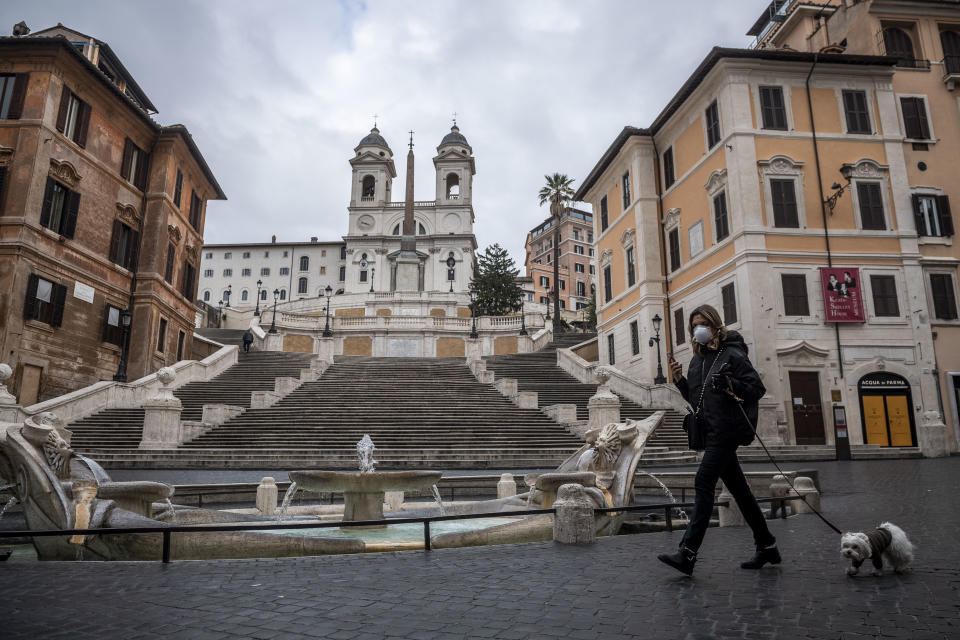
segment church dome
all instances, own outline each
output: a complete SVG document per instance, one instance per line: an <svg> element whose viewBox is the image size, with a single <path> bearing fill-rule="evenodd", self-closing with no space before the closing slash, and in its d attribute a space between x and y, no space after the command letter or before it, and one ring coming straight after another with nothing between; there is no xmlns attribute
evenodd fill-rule
<svg viewBox="0 0 960 640"><path fill-rule="evenodd" d="M440 147L449 144L459 144L469 146L467 139L461 134L459 129L455 123L451 128L450 133L446 134L442 140Z"/></svg>
<svg viewBox="0 0 960 640"><path fill-rule="evenodd" d="M381 136L378 128L375 125L366 136L359 142L358 147L370 145L383 147L388 150L391 150L385 139Z"/></svg>

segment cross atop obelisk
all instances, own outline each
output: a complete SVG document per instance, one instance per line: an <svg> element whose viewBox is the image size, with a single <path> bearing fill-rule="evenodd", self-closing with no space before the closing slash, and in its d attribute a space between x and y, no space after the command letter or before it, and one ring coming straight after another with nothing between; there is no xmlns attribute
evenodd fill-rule
<svg viewBox="0 0 960 640"><path fill-rule="evenodd" d="M415 251L415 234L414 205L414 169L413 132L411 129L409 146L407 158L404 217L402 228L401 251Z"/></svg>

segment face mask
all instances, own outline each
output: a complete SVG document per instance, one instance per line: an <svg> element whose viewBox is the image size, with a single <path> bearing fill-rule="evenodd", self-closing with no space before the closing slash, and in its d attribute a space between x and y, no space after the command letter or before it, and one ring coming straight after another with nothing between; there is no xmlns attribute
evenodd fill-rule
<svg viewBox="0 0 960 640"><path fill-rule="evenodd" d="M704 325L699 325L694 328L693 337L695 341L702 345L706 344L712 340L713 334L710 328Z"/></svg>

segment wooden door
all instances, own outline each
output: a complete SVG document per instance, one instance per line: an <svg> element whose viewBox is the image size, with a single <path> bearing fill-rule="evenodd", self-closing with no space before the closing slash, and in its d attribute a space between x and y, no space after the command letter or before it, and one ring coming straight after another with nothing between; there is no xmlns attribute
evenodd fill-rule
<svg viewBox="0 0 960 640"><path fill-rule="evenodd" d="M885 446L889 446L889 442L887 426L887 418L884 400L884 396L880 395L864 395L862 399L863 409L864 415L863 415L866 433L866 444Z"/></svg>
<svg viewBox="0 0 960 640"><path fill-rule="evenodd" d="M890 436L890 445L896 447L909 447L914 445L910 425L910 421L909 406L905 395L886 395L884 397L886 404L887 414Z"/></svg>
<svg viewBox="0 0 960 640"><path fill-rule="evenodd" d="M22 372L19 399L21 406L26 407L35 404L39 401L40 381L41 380L42 368L34 365L28 365L24 364Z"/></svg>
<svg viewBox="0 0 960 640"><path fill-rule="evenodd" d="M826 444L818 374L813 372L790 371L789 375L790 387L790 401L792 409L795 435L797 444Z"/></svg>

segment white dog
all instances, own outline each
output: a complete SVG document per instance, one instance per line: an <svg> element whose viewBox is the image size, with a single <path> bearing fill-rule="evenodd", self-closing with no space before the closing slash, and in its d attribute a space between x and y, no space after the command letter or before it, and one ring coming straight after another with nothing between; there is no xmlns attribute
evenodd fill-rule
<svg viewBox="0 0 960 640"><path fill-rule="evenodd" d="M852 560L852 564L847 570L848 575L853 576L858 574L860 566L869 558L875 567L871 575L877 576L882 575L884 561L893 568L894 572L899 573L908 568L913 559L913 545L900 527L885 521L870 533L850 532L841 535L841 556Z"/></svg>

